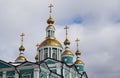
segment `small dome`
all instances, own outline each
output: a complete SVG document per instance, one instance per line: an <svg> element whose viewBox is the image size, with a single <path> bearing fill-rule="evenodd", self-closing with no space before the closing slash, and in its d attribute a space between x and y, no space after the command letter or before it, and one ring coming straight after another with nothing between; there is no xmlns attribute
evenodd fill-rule
<svg viewBox="0 0 120 78"><path fill-rule="evenodd" d="M54 19L50 16L48 20L47 21L48 24L54 24Z"/></svg>
<svg viewBox="0 0 120 78"><path fill-rule="evenodd" d="M73 54L70 50L66 50L61 54L64 55L73 55Z"/></svg>
<svg viewBox="0 0 120 78"><path fill-rule="evenodd" d="M77 55L81 55L81 53L78 49L75 54Z"/></svg>
<svg viewBox="0 0 120 78"><path fill-rule="evenodd" d="M35 59L36 60L38 60L38 54L36 54Z"/></svg>
<svg viewBox="0 0 120 78"><path fill-rule="evenodd" d="M23 56L19 56L19 58L18 56L16 60L17 60L20 61L18 60L25 61L26 61L26 58Z"/></svg>
<svg viewBox="0 0 120 78"><path fill-rule="evenodd" d="M84 64L83 61L79 60L76 60L74 64Z"/></svg>
<svg viewBox="0 0 120 78"><path fill-rule="evenodd" d="M45 29L54 29L56 28L52 25L47 25L49 26Z"/></svg>
<svg viewBox="0 0 120 78"><path fill-rule="evenodd" d="M62 49L62 46L60 42L54 39L47 39L41 43L39 47L48 46L52 46L61 47Z"/></svg>
<svg viewBox="0 0 120 78"><path fill-rule="evenodd" d="M64 42L64 45L70 45L70 42L67 38Z"/></svg>
<svg viewBox="0 0 120 78"><path fill-rule="evenodd" d="M19 51L24 51L25 49L23 45L21 45L19 49Z"/></svg>

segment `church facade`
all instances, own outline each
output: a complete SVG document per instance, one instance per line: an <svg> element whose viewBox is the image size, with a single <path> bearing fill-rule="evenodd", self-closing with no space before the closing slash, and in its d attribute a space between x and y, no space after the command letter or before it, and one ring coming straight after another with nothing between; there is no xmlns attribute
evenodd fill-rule
<svg viewBox="0 0 120 78"><path fill-rule="evenodd" d="M46 39L42 42L39 44L37 44L37 52L35 58L36 61L34 62L29 61L24 55L25 47L24 49L23 40L24 35L22 32L21 37L21 45L19 49L20 53L18 57L16 58L15 62L6 62L2 60L0 60L0 78L88 78L88 77L84 69L84 64L82 60L80 58L81 52L79 50L79 39L75 39L77 47L75 55L76 55L76 59L75 61L73 60L74 56L73 52L71 52L70 47L70 42L68 38L68 31L69 27L66 26L64 29L66 30L66 38L64 42L65 47L63 47L59 41L55 38L55 32L54 19L52 17L52 4L50 4L50 15L47 21L48 26L46 28Z"/></svg>

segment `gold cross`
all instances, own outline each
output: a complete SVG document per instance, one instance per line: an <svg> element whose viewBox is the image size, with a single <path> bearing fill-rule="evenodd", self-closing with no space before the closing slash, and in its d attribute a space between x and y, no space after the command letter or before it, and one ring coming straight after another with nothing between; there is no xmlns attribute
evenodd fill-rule
<svg viewBox="0 0 120 78"><path fill-rule="evenodd" d="M49 7L50 9L50 13L52 13L52 9L53 5L51 3Z"/></svg>
<svg viewBox="0 0 120 78"><path fill-rule="evenodd" d="M26 35L23 33L19 36L21 36L21 40L23 43L23 37Z"/></svg>
<svg viewBox="0 0 120 78"><path fill-rule="evenodd" d="M64 29L66 30L66 37L67 39L68 31L69 27L67 25Z"/></svg>
<svg viewBox="0 0 120 78"><path fill-rule="evenodd" d="M75 40L77 44L77 50L79 45L78 44L78 43L80 40L78 38Z"/></svg>

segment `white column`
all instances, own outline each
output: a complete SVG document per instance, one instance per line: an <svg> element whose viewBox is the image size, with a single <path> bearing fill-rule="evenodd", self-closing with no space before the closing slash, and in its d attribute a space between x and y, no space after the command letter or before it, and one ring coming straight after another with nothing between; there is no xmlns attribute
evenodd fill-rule
<svg viewBox="0 0 120 78"><path fill-rule="evenodd" d="M60 50L62 49L59 49L59 60L61 60L61 51Z"/></svg>
<svg viewBox="0 0 120 78"><path fill-rule="evenodd" d="M61 75L61 64L59 63L57 64L56 65L57 70L56 68L57 72L57 73Z"/></svg>
<svg viewBox="0 0 120 78"><path fill-rule="evenodd" d="M44 49L42 49L42 57L41 55L43 61L44 59Z"/></svg>
<svg viewBox="0 0 120 78"><path fill-rule="evenodd" d="M51 48L51 58L53 58L52 55L53 57L52 53L53 55L52 48L53 47L49 47Z"/></svg>
<svg viewBox="0 0 120 78"><path fill-rule="evenodd" d="M60 60L59 57L60 59L59 54L60 56L59 48L57 48L57 55L58 53L57 58L58 56L57 60Z"/></svg>
<svg viewBox="0 0 120 78"><path fill-rule="evenodd" d="M72 78L71 68L70 70L69 68L70 72L70 78Z"/></svg>
<svg viewBox="0 0 120 78"><path fill-rule="evenodd" d="M49 73L47 73L47 78L49 78Z"/></svg>
<svg viewBox="0 0 120 78"><path fill-rule="evenodd" d="M49 46L48 48L48 57L50 57Z"/></svg>
<svg viewBox="0 0 120 78"><path fill-rule="evenodd" d="M15 71L15 78L19 78L19 75L17 71Z"/></svg>
<svg viewBox="0 0 120 78"><path fill-rule="evenodd" d="M34 78L39 78L39 68L34 68Z"/></svg>
<svg viewBox="0 0 120 78"><path fill-rule="evenodd" d="M1 78L6 78L6 71L3 71L3 77Z"/></svg>

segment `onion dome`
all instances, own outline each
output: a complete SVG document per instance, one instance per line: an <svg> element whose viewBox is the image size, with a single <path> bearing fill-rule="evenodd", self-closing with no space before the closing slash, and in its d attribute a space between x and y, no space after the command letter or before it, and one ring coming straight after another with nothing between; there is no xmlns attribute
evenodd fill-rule
<svg viewBox="0 0 120 78"><path fill-rule="evenodd" d="M23 56L19 56L19 58L18 56L16 60L21 61L26 61L26 58Z"/></svg>
<svg viewBox="0 0 120 78"><path fill-rule="evenodd" d="M35 59L36 60L38 60L38 54L36 54Z"/></svg>
<svg viewBox="0 0 120 78"><path fill-rule="evenodd" d="M19 51L24 51L25 49L23 45L21 45L19 49Z"/></svg>
<svg viewBox="0 0 120 78"><path fill-rule="evenodd" d="M76 60L74 64L84 64L83 61L78 59L79 60Z"/></svg>
<svg viewBox="0 0 120 78"><path fill-rule="evenodd" d="M47 21L48 24L54 24L54 19L50 16L48 20Z"/></svg>
<svg viewBox="0 0 120 78"><path fill-rule="evenodd" d="M70 45L70 41L66 38L65 42L64 40L64 45Z"/></svg>
<svg viewBox="0 0 120 78"><path fill-rule="evenodd" d="M78 49L75 54L77 55L81 55L81 53Z"/></svg>
<svg viewBox="0 0 120 78"><path fill-rule="evenodd" d="M65 55L73 55L73 53L69 50L65 50L62 54L62 56Z"/></svg>
<svg viewBox="0 0 120 78"><path fill-rule="evenodd" d="M52 25L47 25L49 26L45 29L54 29L56 28Z"/></svg>
<svg viewBox="0 0 120 78"><path fill-rule="evenodd" d="M52 46L61 47L62 49L62 46L60 42L54 39L47 39L45 40L41 43L39 47L48 46Z"/></svg>
<svg viewBox="0 0 120 78"><path fill-rule="evenodd" d="M25 62L26 60L25 56L24 58L24 53L25 49L23 45L23 39L24 33L23 33L19 36L21 36L21 46L19 48L20 53L16 60L14 61L19 62Z"/></svg>

